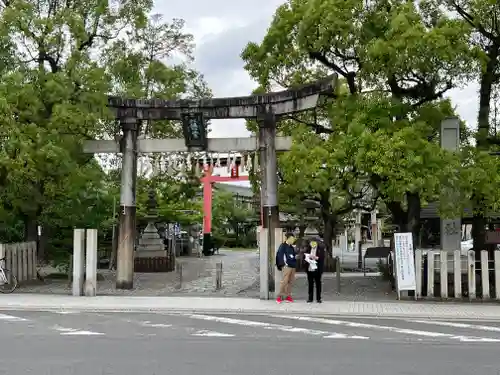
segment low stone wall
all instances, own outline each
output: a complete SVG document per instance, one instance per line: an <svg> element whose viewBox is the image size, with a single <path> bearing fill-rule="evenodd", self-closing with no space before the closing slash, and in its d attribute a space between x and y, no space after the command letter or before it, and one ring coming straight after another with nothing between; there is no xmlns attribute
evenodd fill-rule
<svg viewBox="0 0 500 375"><path fill-rule="evenodd" d="M136 257L134 261L134 271L137 272L149 273L160 272L171 272L175 270L175 257Z"/></svg>

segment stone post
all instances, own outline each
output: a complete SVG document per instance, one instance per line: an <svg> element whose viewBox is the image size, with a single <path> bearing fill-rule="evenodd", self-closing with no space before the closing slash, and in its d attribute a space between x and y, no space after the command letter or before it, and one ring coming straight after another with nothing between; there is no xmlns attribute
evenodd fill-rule
<svg viewBox="0 0 500 375"><path fill-rule="evenodd" d="M86 229L86 263L85 292L85 296L92 297L96 295L97 285L97 251L98 233L97 229Z"/></svg>
<svg viewBox="0 0 500 375"><path fill-rule="evenodd" d="M74 229L73 252L73 264L72 269L73 273L72 288L72 296L82 296L84 289L85 262L85 229Z"/></svg>
<svg viewBox="0 0 500 375"><path fill-rule="evenodd" d="M358 268L361 269L362 267L362 260L363 254L362 250L361 221L361 215L362 215L361 211L357 210L355 212L355 251L358 252Z"/></svg>
<svg viewBox="0 0 500 375"><path fill-rule="evenodd" d="M373 246L376 247L378 246L379 240L378 234L378 230L377 225L378 227L377 216L377 211L375 210L371 212L371 230Z"/></svg>
<svg viewBox="0 0 500 375"><path fill-rule="evenodd" d="M123 156L122 165L121 182L120 203L119 232L117 258L117 270L116 289L133 289L134 260L134 252L136 233L136 190L137 168L137 142L140 122L135 118L125 118L120 120L123 133L123 138L121 146L121 151Z"/></svg>
<svg viewBox="0 0 500 375"><path fill-rule="evenodd" d="M453 251L461 249L461 218L456 218L454 219L441 219L440 231L441 245L441 249L444 250ZM458 117L451 117L443 120L441 127L441 135L440 139L442 148L451 151L456 151L459 149L460 135L460 125Z"/></svg>

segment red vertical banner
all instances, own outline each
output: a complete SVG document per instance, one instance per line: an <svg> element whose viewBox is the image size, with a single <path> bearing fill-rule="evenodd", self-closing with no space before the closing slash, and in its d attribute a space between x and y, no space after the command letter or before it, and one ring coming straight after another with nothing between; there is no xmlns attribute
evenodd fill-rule
<svg viewBox="0 0 500 375"><path fill-rule="evenodd" d="M231 168L231 178L239 178L239 173L238 166L237 164L233 164Z"/></svg>

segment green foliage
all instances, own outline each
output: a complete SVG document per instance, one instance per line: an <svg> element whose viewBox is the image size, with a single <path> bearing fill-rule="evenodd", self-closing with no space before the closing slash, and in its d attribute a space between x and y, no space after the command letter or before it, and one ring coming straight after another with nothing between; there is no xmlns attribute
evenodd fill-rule
<svg viewBox="0 0 500 375"><path fill-rule="evenodd" d="M193 187L196 183L184 181L184 182L167 175L162 175L149 179L143 178L139 178L137 190L137 217L139 221L143 221L150 214L148 209L149 193L152 189L156 192L157 212L159 219L165 222L170 223L176 222L182 225L191 225L201 223L202 219L202 204L201 199L195 199Z"/></svg>
<svg viewBox="0 0 500 375"><path fill-rule="evenodd" d="M258 218L258 216L255 211L247 207L240 202L229 192L222 190L215 190L213 194L212 205L212 231L213 235L217 241L228 247L251 247L255 245L256 239L255 224Z"/></svg>
<svg viewBox="0 0 500 375"><path fill-rule="evenodd" d="M108 117L106 106L110 80L98 63L100 47L114 38L123 27L142 26L151 3L144 0L132 7L128 2L116 9L100 1L88 1L73 3L58 1L47 2L31 0L6 2L0 18L0 31L6 46L21 45L15 52L12 48L1 51L13 63L1 72L0 89L0 120L2 124L0 132L0 204L6 212L24 223L25 237L32 239L36 232L37 225L42 225L47 233L51 227L80 225L85 218L87 225L96 225L102 221L103 214L96 205L104 204L96 195L103 187L103 175L99 167L87 156L82 155L80 146L81 140L99 135L103 121Z"/></svg>
<svg viewBox="0 0 500 375"><path fill-rule="evenodd" d="M450 102L440 98L445 92L471 78L476 59L469 45L470 28L460 20L450 18L444 13L434 13L433 22L429 21L429 12L408 1L401 1L323 0L291 0L280 6L262 43L250 43L242 53L247 70L262 88L269 89L275 85L288 86L309 81L336 72L340 77L335 99L328 100L313 114L295 116L282 124L281 131L294 136L293 150L279 158L285 186L279 191L292 198L312 196L322 204L323 219L332 219L358 206L369 206L375 194L399 213L407 209L407 196L416 194L422 205L441 196L441 183L452 183L460 165L459 156L439 148L439 130L442 119L455 113Z"/></svg>
<svg viewBox="0 0 500 375"><path fill-rule="evenodd" d="M0 19L0 184L0 236L2 241L17 241L36 238L37 226L42 226L42 241L50 254L40 255L66 262L72 239L72 227L98 228L103 236L107 236L114 222L114 206L119 205L119 174L114 170L105 172L92 156L81 154L81 142L90 138L104 138L117 134L116 124L106 107L109 94L149 97L172 98L209 96L210 92L201 75L189 68L187 63L170 66L163 62L173 54L184 54L188 62L192 60L192 36L183 31L184 25L182 19L166 23L157 15L149 16L153 1L117 2L86 0L77 2L29 0L4 1ZM183 214L178 210L189 209L200 210L200 204L193 199L198 180L191 178L185 183L175 173L139 182L139 218L144 216L144 186L154 184L158 192L161 216L171 221L186 222L200 220L200 214ZM178 131L178 125L166 123L145 126L143 133L155 135L175 135Z"/></svg>

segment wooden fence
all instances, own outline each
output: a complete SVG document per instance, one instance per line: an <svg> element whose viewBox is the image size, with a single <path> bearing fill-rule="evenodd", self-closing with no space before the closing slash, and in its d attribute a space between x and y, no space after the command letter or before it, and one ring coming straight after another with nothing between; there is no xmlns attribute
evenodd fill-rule
<svg viewBox="0 0 500 375"><path fill-rule="evenodd" d="M443 299L452 298L461 298L489 300L493 299L500 300L500 251L493 251L494 256L490 259L488 251L482 250L477 260L475 252L471 250L467 252L459 250L454 251L428 250L415 250L415 257L416 293L418 298L434 298L439 297Z"/></svg>
<svg viewBox="0 0 500 375"><path fill-rule="evenodd" d="M0 244L0 258L5 258L5 268L11 271L18 281L20 283L37 279L37 246L36 242L24 242L22 243Z"/></svg>

